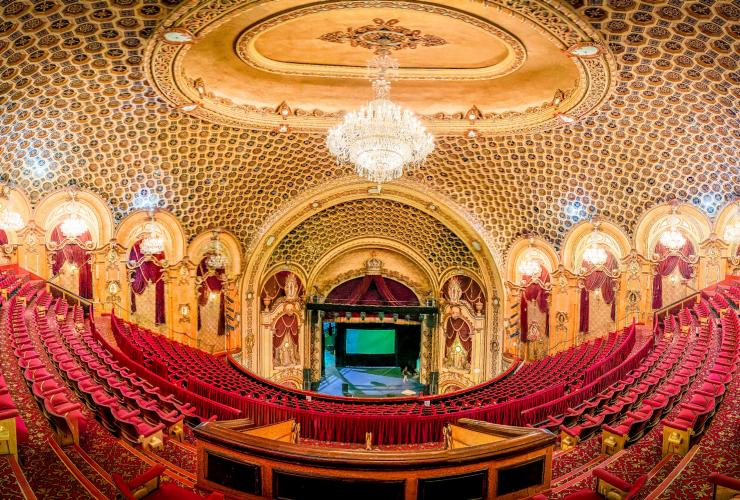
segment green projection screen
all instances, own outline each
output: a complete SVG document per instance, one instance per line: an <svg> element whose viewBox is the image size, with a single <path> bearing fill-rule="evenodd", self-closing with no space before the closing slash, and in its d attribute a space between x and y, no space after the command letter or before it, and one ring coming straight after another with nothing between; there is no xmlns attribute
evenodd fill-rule
<svg viewBox="0 0 740 500"><path fill-rule="evenodd" d="M346 354L395 354L395 337L396 333L394 329L346 329Z"/></svg>

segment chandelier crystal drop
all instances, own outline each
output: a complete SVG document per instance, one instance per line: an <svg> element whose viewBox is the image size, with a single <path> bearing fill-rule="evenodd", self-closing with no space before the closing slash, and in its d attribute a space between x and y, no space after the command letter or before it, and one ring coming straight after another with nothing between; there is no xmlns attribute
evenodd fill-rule
<svg viewBox="0 0 740 500"><path fill-rule="evenodd" d="M672 251L677 251L681 249L686 243L686 239L684 235L675 227L671 227L662 233L660 239L660 243L665 247Z"/></svg>
<svg viewBox="0 0 740 500"><path fill-rule="evenodd" d="M387 74L389 69L397 67L397 62L386 54L380 54L373 59L370 64L372 68L377 68L378 74L372 82L375 98L360 109L346 114L342 123L329 130L327 140L327 146L339 163L350 163L354 165L356 173L376 183L391 181L402 176L405 167L421 164L434 148L434 139L413 112L402 108L389 99L391 85Z"/></svg>
<svg viewBox="0 0 740 500"><path fill-rule="evenodd" d="M227 257L223 245L219 239L219 235L218 231L214 231L210 242L207 251L206 266L213 271L224 270L227 264Z"/></svg>
<svg viewBox="0 0 740 500"><path fill-rule="evenodd" d="M518 266L518 270L522 275L529 276L534 276L538 275L541 271L541 266L539 262L535 259L533 257L529 256L522 261Z"/></svg>
<svg viewBox="0 0 740 500"><path fill-rule="evenodd" d="M164 239L156 224L152 221L146 224L144 228L145 237L141 240L140 249L142 253L149 256L159 254L164 251Z"/></svg>
<svg viewBox="0 0 740 500"><path fill-rule="evenodd" d="M88 230L87 225L78 213L72 213L61 223L60 228L63 236L71 239L78 238Z"/></svg>
<svg viewBox="0 0 740 500"><path fill-rule="evenodd" d="M6 208L0 208L0 230L7 231L18 231L24 227L24 223L22 218L20 214L5 207Z"/></svg>

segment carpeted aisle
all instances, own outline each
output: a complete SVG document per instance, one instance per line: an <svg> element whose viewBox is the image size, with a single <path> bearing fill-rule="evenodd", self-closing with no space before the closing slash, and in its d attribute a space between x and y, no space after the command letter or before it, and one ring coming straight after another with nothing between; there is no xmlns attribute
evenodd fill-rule
<svg viewBox="0 0 740 500"><path fill-rule="evenodd" d="M10 457L6 455L7 456L0 456L0 497L5 500L14 500L18 499L23 500L25 499L19 483L16 477L10 462Z"/></svg>

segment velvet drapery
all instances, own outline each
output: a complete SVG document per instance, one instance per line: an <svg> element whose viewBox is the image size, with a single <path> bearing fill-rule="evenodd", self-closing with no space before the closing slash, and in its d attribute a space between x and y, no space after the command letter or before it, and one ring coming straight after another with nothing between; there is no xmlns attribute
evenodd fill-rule
<svg viewBox="0 0 740 500"><path fill-rule="evenodd" d="M217 294L219 302L219 313L217 330L217 334L222 337L225 333L225 300L222 280L224 273L224 269L218 269L208 276L209 270L206 262L208 257L202 259L198 266L196 273L199 278L208 275L198 288L198 294L197 329L201 330L201 308L207 304L212 292Z"/></svg>
<svg viewBox="0 0 740 500"><path fill-rule="evenodd" d="M589 313L590 299L589 295L591 291L599 290L605 303L611 306L611 318L613 322L616 318L616 280L612 278L603 270L599 269L593 270L594 266L584 260L583 265L587 274L584 279L584 286L581 290L580 297L579 324L579 332L586 333L589 331ZM603 266L613 274L616 270L618 265L617 260L611 252L607 250L607 259Z"/></svg>
<svg viewBox="0 0 740 500"><path fill-rule="evenodd" d="M458 280L462 293L461 300L473 305L480 303L481 304L485 304L485 296L479 284L473 279L467 276L461 275L454 276ZM444 298L449 300L449 293L448 293L450 281L449 279L444 285L441 293Z"/></svg>
<svg viewBox="0 0 740 500"><path fill-rule="evenodd" d="M655 247L654 253L660 257L653 279L652 304L652 309L660 309L663 305L663 277L671 274L677 266L681 275L685 279L693 278L694 268L688 259L694 255L694 247L692 242L687 238L684 246L678 251L678 255L674 254L670 255L670 251L665 246L658 242Z"/></svg>
<svg viewBox="0 0 740 500"><path fill-rule="evenodd" d="M327 303L360 305L415 306L420 304L413 291L401 283L379 275L367 275L360 278L356 278L343 283L333 289L328 295L326 301Z"/></svg>
<svg viewBox="0 0 740 500"><path fill-rule="evenodd" d="M0 245L7 245L9 242L9 240L5 231L1 229L0 230Z"/></svg>
<svg viewBox="0 0 740 500"><path fill-rule="evenodd" d="M93 295L92 276L92 271L89 251L76 243L69 243L54 252L52 266L52 275L57 276L66 262L77 267L78 273L79 288L78 293L82 298L92 299ZM66 239L62 233L60 224L53 229L50 237L53 242L58 245ZM77 238L82 243L90 242L92 239L90 231L86 231Z"/></svg>
<svg viewBox="0 0 740 500"><path fill-rule="evenodd" d="M459 338L461 344L467 353L467 358L468 364L471 360L472 348L472 337L470 325L462 318L457 318L449 317L445 326L445 354L448 355L449 350L454 343L455 339Z"/></svg>
<svg viewBox="0 0 740 500"><path fill-rule="evenodd" d="M283 296L285 296L285 283L289 275L294 274L289 271L279 271L271 276L264 284L261 295L263 303L270 303ZM303 285L296 275L296 280L298 284L298 296L303 298L304 292Z"/></svg>
<svg viewBox="0 0 740 500"><path fill-rule="evenodd" d="M529 328L528 319L528 309L530 301L534 301L541 312L544 313L546 319L545 330L545 335L549 336L549 292L537 282L531 282L523 291L521 295L520 308L521 342L528 342L528 332ZM540 283L549 283L549 273L545 267L541 265L541 271L538 278ZM526 282L532 281L532 277L526 275L521 278Z"/></svg>
<svg viewBox="0 0 740 500"><path fill-rule="evenodd" d="M288 339L297 347L299 341L298 334L298 318L292 313L290 314L285 314L281 316L276 320L273 335L273 352L284 342L286 334Z"/></svg>
<svg viewBox="0 0 740 500"><path fill-rule="evenodd" d="M162 268L155 262L149 260L142 263L133 270L131 280L131 308L132 312L136 312L136 294L140 295L150 284L154 284L155 288L155 325L165 324L166 320L165 313L165 292L164 273ZM139 262L144 256L140 248L141 240L139 240L132 247L129 254L129 262ZM163 252L151 256L160 261L165 260L165 254Z"/></svg>

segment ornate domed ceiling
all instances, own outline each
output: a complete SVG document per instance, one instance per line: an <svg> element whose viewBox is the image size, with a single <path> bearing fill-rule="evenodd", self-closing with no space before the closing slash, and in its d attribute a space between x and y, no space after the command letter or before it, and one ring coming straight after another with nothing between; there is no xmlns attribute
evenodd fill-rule
<svg viewBox="0 0 740 500"><path fill-rule="evenodd" d="M611 89L614 61L606 47L580 58L566 51L571 48L580 55L579 45L599 37L568 8L542 1L477 3L467 0L429 2L335 0L319 2L280 0L268 2L233 2L211 1L185 4L168 16L147 50L146 67L149 77L164 98L203 119L234 126L278 125L282 117L274 112L284 101L290 108L292 128L323 130L338 120L340 114L362 105L371 95L366 64L373 54L387 50L398 62L393 98L423 116L429 127L436 131L464 130L469 126L465 111L476 105L483 113L480 129L491 131L550 128L556 125L555 110L578 116L587 113L604 100Z"/></svg>
<svg viewBox="0 0 740 500"><path fill-rule="evenodd" d="M271 126L282 119L276 113L263 128L222 124L220 119L180 111L147 74L145 47L162 46L157 30L203 2L136 0L104 0L97 2L6 0L0 2L0 170L16 182L36 204L45 193L74 181L108 199L117 220L143 203L154 202L175 212L190 236L218 225L235 232L248 245L268 217L306 192L317 192L337 179L353 175L349 168L337 166L325 148L325 134L300 121L321 103L328 115L365 100L370 94L365 80L350 75L336 92L337 102L326 98L327 89L314 83L335 77L280 75L245 62L251 49L277 66L296 63L323 68L338 63L356 67L373 51L343 41L347 28L359 29L381 20L399 19L393 26L420 31L418 47L394 52L408 69L418 60L433 61L438 71L447 72L450 58L429 59L425 52L462 44L435 14L382 11L377 16L358 7L320 30L314 20L302 31L285 22L257 34L253 46L241 58L235 45L227 48L234 65L187 75L215 88L222 74L231 78L244 72L262 72L267 81L291 80L290 93L248 92L252 105L271 108L285 100L291 108L285 120L294 130L286 134L273 131ZM419 113L460 113L475 103L485 118L477 124L482 132L472 140L456 130L435 131L436 150L423 166L408 173L404 180L448 198L468 211L502 253L522 232L537 232L557 246L576 221L597 213L631 232L641 214L652 205L674 198L691 201L709 211L740 194L738 155L740 132L737 115L740 38L740 8L731 1L621 0L550 2L559 13L541 17L540 22L562 20L607 45L615 61L611 96L573 124L496 133L496 114L515 100L542 99L521 83L503 90L499 84L525 70L538 51L567 46L548 37L547 44L531 45L530 40L543 32L531 23L516 27L498 12L496 3L470 1L444 3L491 21L517 39L527 49L527 59L517 70L487 77L495 93L453 94L458 84L471 89L481 81L424 83L401 76L395 97ZM493 71L504 67L517 45L472 26L468 31L490 42L484 51L461 52L460 65ZM343 57L336 63L316 49L286 52L271 37L294 36ZM559 55L550 61L568 74L589 61ZM544 96L562 83L545 68L540 76ZM188 56L199 44L165 46L168 50ZM230 41L235 42L251 24L240 22ZM427 85L426 95L409 90L412 85ZM228 28L226 23L207 22L217 31ZM450 26L467 26L463 20L450 19ZM204 46L217 43L203 32ZM286 11L290 8L281 1L271 3ZM244 3L223 1L219 4L240 6ZM434 45L437 36L447 43Z"/></svg>

